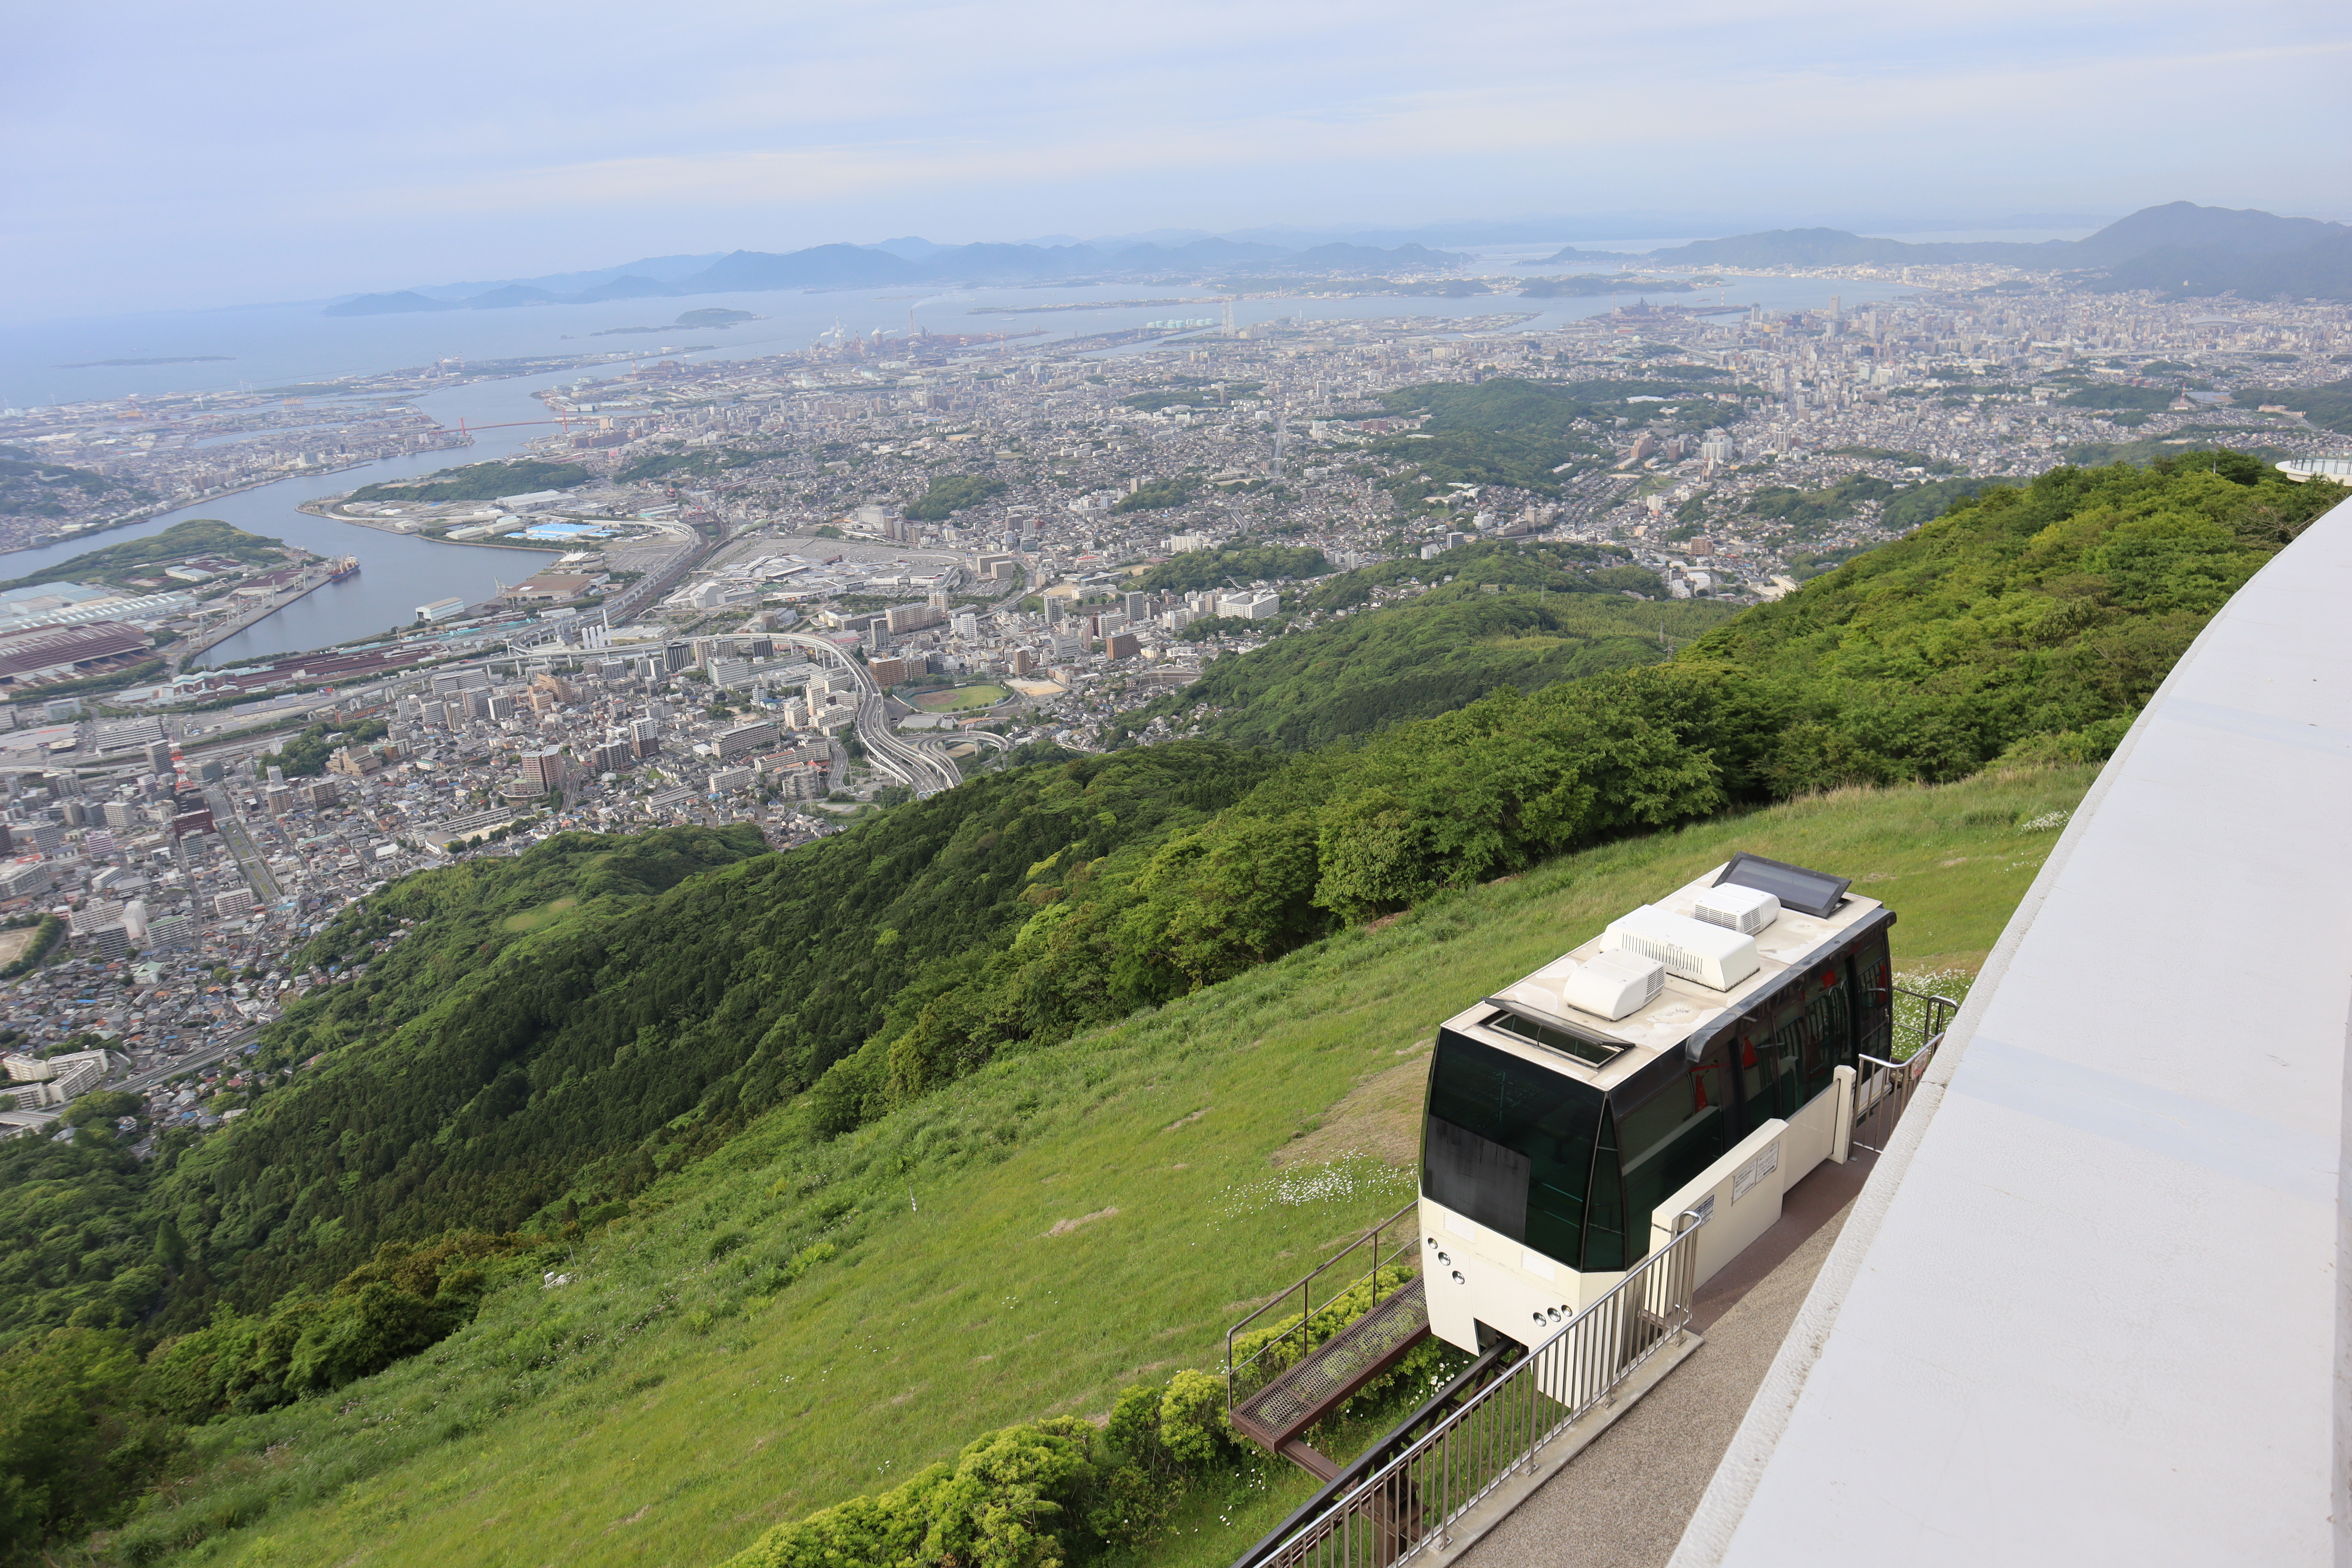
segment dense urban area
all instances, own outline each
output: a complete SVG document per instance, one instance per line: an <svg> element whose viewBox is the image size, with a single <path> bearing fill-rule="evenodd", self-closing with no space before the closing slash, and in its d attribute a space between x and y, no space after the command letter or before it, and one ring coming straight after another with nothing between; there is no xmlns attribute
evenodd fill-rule
<svg viewBox="0 0 2352 1568"><path fill-rule="evenodd" d="M231 1119L256 1089L237 1048L290 997L351 976L294 956L332 913L404 871L468 855L509 855L555 831L751 822L777 847L953 784L1038 742L1083 752L1121 742L1150 704L1146 738L1196 732L1216 710L1183 702L1210 664L1436 589L1496 552L1547 547L1636 602L1759 603L1929 519L1990 480L2226 444L2301 471L2340 472L2352 316L2346 306L2097 292L2053 276L1973 266L1815 269L1803 275L1904 285L1898 301L1781 313L1739 304L1736 281L1689 270L1608 277L1612 309L1535 329L1496 281L1478 314L1233 322L1232 296L1188 304L1203 312L1093 336L833 332L803 352L730 361L611 355L410 371L325 385L9 411L0 420L0 543L91 532L94 554L0 593L0 678L11 689L0 760L8 792L0 884L10 1130L69 1137L71 1106L101 1083L142 1097L126 1134ZM480 548L562 548L562 559L484 603L426 603L407 632L230 668L205 668L204 649L349 567L213 523L108 550L100 529L297 471L466 443L404 400L456 378L576 371L541 396L558 425L514 459L365 486L304 509L350 523ZM1281 280L1258 294L1349 295L1366 282Z"/></svg>

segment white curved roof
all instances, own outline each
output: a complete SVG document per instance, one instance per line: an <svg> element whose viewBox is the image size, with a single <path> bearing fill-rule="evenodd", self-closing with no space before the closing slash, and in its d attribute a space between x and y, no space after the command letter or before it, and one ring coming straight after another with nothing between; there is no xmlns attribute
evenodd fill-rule
<svg viewBox="0 0 2352 1568"><path fill-rule="evenodd" d="M2352 997L2352 505L2322 519L2241 591L2177 666L2070 825L2013 919L1844 1231L1674 1557L1675 1567L1772 1565L2275 1564L2352 1562L2352 1294L2347 1294L2347 1030Z"/></svg>

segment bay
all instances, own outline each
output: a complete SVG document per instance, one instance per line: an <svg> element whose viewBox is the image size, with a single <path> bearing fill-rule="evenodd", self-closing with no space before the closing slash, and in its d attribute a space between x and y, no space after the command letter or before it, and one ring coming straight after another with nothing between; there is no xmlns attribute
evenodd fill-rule
<svg viewBox="0 0 2352 1568"><path fill-rule="evenodd" d="M315 302L0 327L0 397L12 405L301 383L454 360L626 351L637 358L739 359L800 351L837 324L849 332L1028 333L1003 343L1006 351L1140 325L1175 314L1216 316L1213 289L1196 285L1122 283L756 293L380 317L326 318ZM356 555L362 568L247 629L205 656L213 667L340 643L413 622L415 607L452 595L477 603L553 560L556 554L438 543L303 514L298 503L378 481L507 457L548 429L539 389L610 372L595 368L479 382L411 400L441 424L478 429L473 447L388 459L333 473L298 476L165 514L147 523L0 554L0 578L12 577L192 518L214 518L326 555ZM1508 295L1239 300L1236 322L1434 318L1530 313L1518 331L1533 331L1618 310L1629 296L1528 300ZM1906 286L1845 279L1727 275L1719 288L1659 296L1659 301L1698 308L1756 305L1773 312L1822 308L1835 296L1849 309L1911 295ZM593 335L617 326L656 325L682 311L716 306L751 310L764 318L720 332L706 328L614 338ZM227 363L58 369L69 362L223 353ZM1081 305L1048 313L972 313L979 306ZM1496 270L1548 250L1517 246L1487 260ZM1196 300L1190 307L1125 303L1144 299ZM691 354L659 350L712 343Z"/></svg>

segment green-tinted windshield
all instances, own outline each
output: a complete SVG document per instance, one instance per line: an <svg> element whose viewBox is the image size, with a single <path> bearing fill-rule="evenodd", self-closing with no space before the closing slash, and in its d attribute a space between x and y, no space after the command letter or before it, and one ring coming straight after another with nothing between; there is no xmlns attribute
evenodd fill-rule
<svg viewBox="0 0 2352 1568"><path fill-rule="evenodd" d="M1603 1103L1600 1089L1484 1044L1442 1029L1432 1071L1423 1153L1423 1192L1428 1198L1570 1268L1580 1268L1595 1138ZM1612 1237L1622 1230L1622 1215L1612 1214L1599 1220Z"/></svg>

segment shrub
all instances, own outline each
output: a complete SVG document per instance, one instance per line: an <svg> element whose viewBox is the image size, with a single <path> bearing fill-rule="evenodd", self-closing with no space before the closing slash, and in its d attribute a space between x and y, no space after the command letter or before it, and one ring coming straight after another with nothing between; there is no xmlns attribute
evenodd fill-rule
<svg viewBox="0 0 2352 1568"><path fill-rule="evenodd" d="M1233 1441L1225 1421L1223 1387L1219 1380L1202 1373L1188 1369L1174 1375L1160 1401L1159 1436L1162 1445L1176 1462L1192 1469L1204 1469L1228 1458Z"/></svg>
<svg viewBox="0 0 2352 1568"><path fill-rule="evenodd" d="M1226 1423L1223 1378L1186 1369L1162 1385L1137 1384L1123 1390L1100 1431L1080 1418L1062 1417L1003 1428L968 1444L953 1467L936 1464L887 1492L856 1498L774 1528L723 1568L847 1568L851 1565L950 1565L954 1568L1052 1568L1105 1547L1133 1548L1148 1542L1192 1482L1236 1464L1241 1452ZM1370 1310L1376 1297L1369 1280L1315 1311L1310 1332L1318 1344ZM1432 1341L1365 1393L1433 1374L1444 1352ZM1243 1342L1260 1346L1298 1322L1296 1315ZM1379 1277L1382 1291L1410 1279L1410 1270L1392 1267Z"/></svg>

